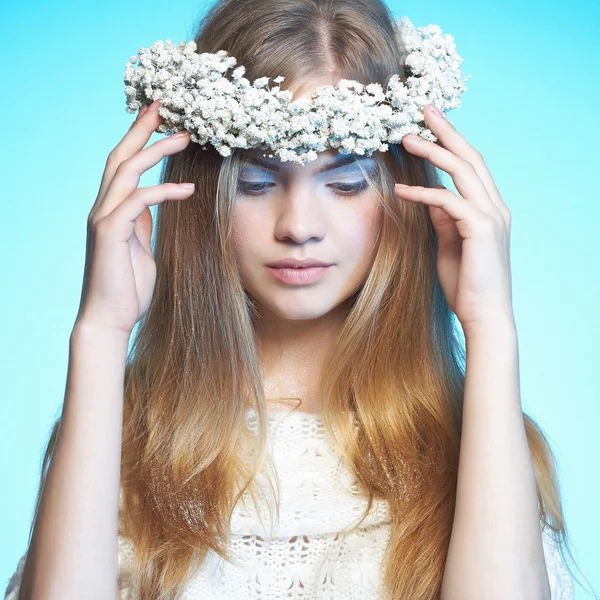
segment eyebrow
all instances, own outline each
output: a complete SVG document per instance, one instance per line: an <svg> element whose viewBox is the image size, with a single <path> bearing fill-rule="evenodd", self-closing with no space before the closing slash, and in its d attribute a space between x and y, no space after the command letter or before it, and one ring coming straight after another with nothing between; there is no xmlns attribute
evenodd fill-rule
<svg viewBox="0 0 600 600"><path fill-rule="evenodd" d="M364 157L351 154L345 155L337 155L343 157L327 163L315 171L319 174L345 166L359 161L372 160L370 157ZM248 158L246 165L257 166L269 171L276 172L280 170L278 166L259 157L252 156Z"/></svg>

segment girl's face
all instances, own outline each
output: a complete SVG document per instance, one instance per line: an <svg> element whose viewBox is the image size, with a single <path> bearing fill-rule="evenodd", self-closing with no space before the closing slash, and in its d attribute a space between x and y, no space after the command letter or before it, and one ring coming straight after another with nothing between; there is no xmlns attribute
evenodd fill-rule
<svg viewBox="0 0 600 600"><path fill-rule="evenodd" d="M268 157L268 152L256 148L250 152L250 162L241 168L233 213L233 236L235 261L244 287L262 309L282 318L293 320L313 319L329 313L359 289L370 270L374 257L375 245L381 219L381 209L376 192L371 190L358 164L373 178L375 174L376 164L373 158L339 154L334 148L320 153L318 159L304 166ZM288 271L271 267L270 263L283 259L316 259L330 265L319 270L315 281L305 280L311 269L298 269L291 272L292 280L284 280Z"/></svg>

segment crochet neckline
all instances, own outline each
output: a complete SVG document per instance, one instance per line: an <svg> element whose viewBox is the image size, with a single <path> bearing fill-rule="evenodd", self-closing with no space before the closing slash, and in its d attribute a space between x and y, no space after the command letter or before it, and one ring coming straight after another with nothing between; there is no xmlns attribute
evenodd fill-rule
<svg viewBox="0 0 600 600"><path fill-rule="evenodd" d="M269 414L274 413L278 414L281 413L286 413L289 415L298 415L321 420L322 418L321 413L308 412L298 409L291 407L277 406L271 405L267 405L267 411Z"/></svg>
<svg viewBox="0 0 600 600"><path fill-rule="evenodd" d="M281 426L286 429L295 429L299 428L304 431L304 425L308 425L307 431L311 431L313 435L323 435L322 431L325 426L323 417L321 413L305 412L294 407L278 406L271 406L267 405L267 419L271 426L275 426L278 430ZM256 423L257 417L257 410L253 407L246 410L246 421Z"/></svg>

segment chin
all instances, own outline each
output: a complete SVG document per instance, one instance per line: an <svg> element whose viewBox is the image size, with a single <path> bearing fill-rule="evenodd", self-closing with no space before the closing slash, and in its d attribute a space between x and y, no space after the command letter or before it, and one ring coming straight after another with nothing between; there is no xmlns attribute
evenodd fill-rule
<svg viewBox="0 0 600 600"><path fill-rule="evenodd" d="M317 310L314 306L310 308L298 307L297 308L288 306L276 312L273 311L279 318L294 321L308 321L320 318L326 315L337 307L333 306Z"/></svg>
<svg viewBox="0 0 600 600"><path fill-rule="evenodd" d="M298 290L291 294L279 294L275 292L268 297L264 297L264 289L262 294L254 294L250 291L246 290L261 314L292 321L313 320L323 317L340 306L346 297L339 299L332 290L329 294L324 290L313 290Z"/></svg>
<svg viewBox="0 0 600 600"><path fill-rule="evenodd" d="M309 302L299 302L289 301L280 304L271 300L268 302L258 300L257 303L262 314L270 314L275 317L292 321L313 320L324 316L332 310L336 308L337 304L326 302L318 302L309 299Z"/></svg>

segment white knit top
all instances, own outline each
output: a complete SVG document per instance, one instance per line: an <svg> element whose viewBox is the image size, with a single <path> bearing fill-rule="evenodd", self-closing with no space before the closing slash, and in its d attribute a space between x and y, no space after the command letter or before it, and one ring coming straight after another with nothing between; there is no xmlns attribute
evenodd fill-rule
<svg viewBox="0 0 600 600"><path fill-rule="evenodd" d="M366 498L357 494L355 479L335 449L320 415L277 408L269 411L269 447L280 483L280 513L278 522L274 511L272 519L266 505L261 504L262 524L251 502L239 502L232 515L229 547L235 563L225 561L211 550L199 570L187 584L180 600L280 600L307 599L340 600L379 600L380 566L390 534L390 519L387 501L376 499L370 513L358 529L345 537L338 534L354 523L366 507ZM542 531L543 546L550 583L552 600L574 600L573 582L551 537ZM127 580L133 554L130 544L119 537L118 544L119 580ZM25 559L23 555L6 589L5 600L17 600ZM137 600L136 590L120 587L120 600ZM249 410L248 421L251 426L256 423L255 414ZM264 526L271 522L271 532Z"/></svg>

